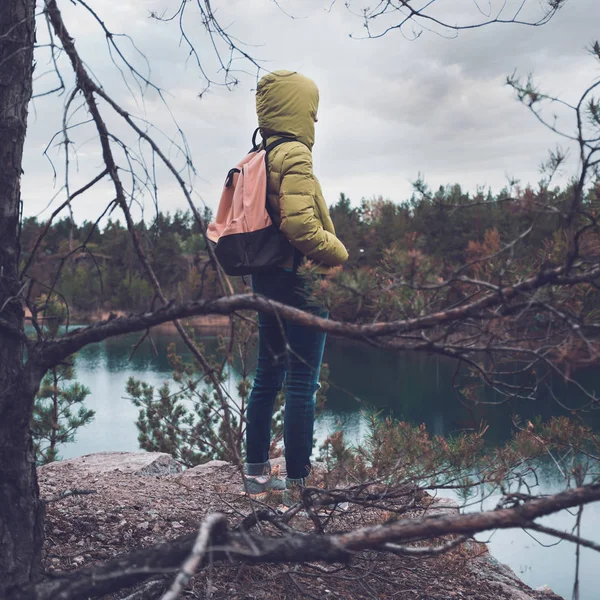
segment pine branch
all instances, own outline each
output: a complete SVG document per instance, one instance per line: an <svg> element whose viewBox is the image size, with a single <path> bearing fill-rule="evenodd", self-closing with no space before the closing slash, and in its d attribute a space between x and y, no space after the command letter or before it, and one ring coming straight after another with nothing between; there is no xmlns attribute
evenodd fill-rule
<svg viewBox="0 0 600 600"><path fill-rule="evenodd" d="M195 316L212 314L229 315L242 310L255 310L270 314L278 314L280 318L337 336L362 340L407 333L444 325L479 315L484 310L499 306L516 297L549 286L569 286L593 280L600 276L600 266L579 274L566 275L564 266L544 270L532 277L512 286L500 287L476 300L455 308L439 311L415 318L361 325L324 319L254 294L239 294L211 300L202 300L180 304L171 303L155 311L103 321L85 328L78 329L60 338L40 344L32 355L32 361L47 368L89 344L122 334L142 331L165 322Z"/></svg>

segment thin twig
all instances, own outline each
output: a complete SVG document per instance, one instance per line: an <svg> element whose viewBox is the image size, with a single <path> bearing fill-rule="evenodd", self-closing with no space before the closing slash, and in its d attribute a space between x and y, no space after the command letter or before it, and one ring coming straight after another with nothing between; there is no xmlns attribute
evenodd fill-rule
<svg viewBox="0 0 600 600"><path fill-rule="evenodd" d="M53 496L42 498L42 503L47 504L60 501L71 496L84 495L96 494L98 492L96 490L86 489L70 489Z"/></svg>

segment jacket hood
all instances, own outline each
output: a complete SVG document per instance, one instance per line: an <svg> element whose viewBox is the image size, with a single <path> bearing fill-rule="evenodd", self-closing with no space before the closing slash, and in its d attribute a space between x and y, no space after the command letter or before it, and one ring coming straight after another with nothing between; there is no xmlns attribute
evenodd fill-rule
<svg viewBox="0 0 600 600"><path fill-rule="evenodd" d="M319 93L316 84L310 79L296 72L280 70L265 75L258 83L256 97L256 107L259 125L263 137L267 138L275 135L295 137L310 148L314 145L315 129L314 124L317 114L319 99Z"/></svg>

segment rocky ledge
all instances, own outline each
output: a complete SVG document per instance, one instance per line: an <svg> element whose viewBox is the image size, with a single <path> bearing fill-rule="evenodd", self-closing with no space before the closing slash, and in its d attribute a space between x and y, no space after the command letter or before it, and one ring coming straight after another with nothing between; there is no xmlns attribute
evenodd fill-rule
<svg viewBox="0 0 600 600"><path fill-rule="evenodd" d="M48 576L103 562L135 549L174 539L197 530L198 525L207 514L218 512L225 514L233 527L250 509L248 499L240 494L239 474L234 466L220 460L186 470L169 455L157 453L114 453L94 454L50 464L39 469L40 494L47 500L46 539L44 550L44 568ZM326 565L250 565L216 563L196 576L184 597L241 600L265 600L305 598L329 598L356 599L401 597L405 600L440 600L461 599L484 600L562 600L546 586L535 591L523 583L511 569L495 560L481 543L470 541L444 555L427 559L362 552L345 567ZM329 520L328 529L338 531L376 523L382 515L356 508ZM127 590L105 598L151 599L160 598L171 577L149 585ZM458 508L452 500L440 499L428 505L427 512L457 512ZM308 518L299 516L292 524L297 529L309 531L314 527ZM74 489L91 493L62 497L64 493Z"/></svg>

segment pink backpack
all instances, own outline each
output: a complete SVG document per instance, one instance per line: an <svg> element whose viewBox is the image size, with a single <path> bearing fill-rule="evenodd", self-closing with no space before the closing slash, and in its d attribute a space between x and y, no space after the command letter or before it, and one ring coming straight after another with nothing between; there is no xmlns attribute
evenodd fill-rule
<svg viewBox="0 0 600 600"><path fill-rule="evenodd" d="M287 260L294 253L294 249L274 223L270 211L267 198L267 154L278 145L295 140L291 138L280 138L266 146L264 140L260 146L256 144L257 128L253 137L253 148L239 164L228 173L220 200L215 222L208 225L207 236L212 243L217 259L227 275L244 275L256 273L271 269Z"/></svg>

